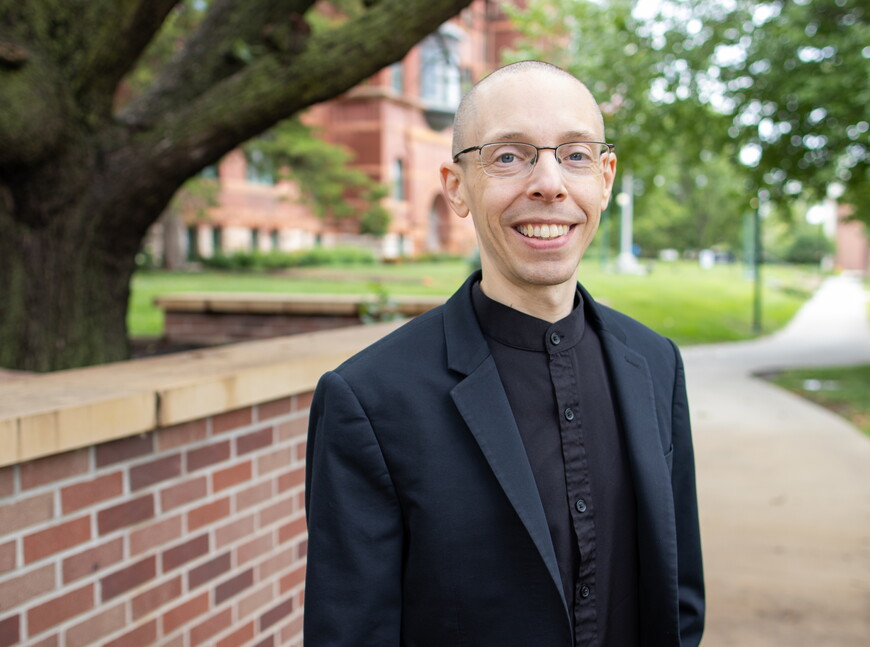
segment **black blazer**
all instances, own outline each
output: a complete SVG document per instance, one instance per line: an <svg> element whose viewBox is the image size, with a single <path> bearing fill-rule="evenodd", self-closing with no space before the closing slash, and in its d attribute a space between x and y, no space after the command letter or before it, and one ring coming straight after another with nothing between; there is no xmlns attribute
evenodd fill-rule
<svg viewBox="0 0 870 647"><path fill-rule="evenodd" d="M306 504L309 531L304 630L306 647L568 647L573 645L568 610L544 512L529 463L497 370L472 308L471 287L474 276L445 305L414 319L321 378L312 403L307 451ZM697 646L704 620L704 593L691 435L682 361L674 344L629 318L594 302L584 290L583 297L602 343L626 440L637 499L641 646L649 647Z"/></svg>

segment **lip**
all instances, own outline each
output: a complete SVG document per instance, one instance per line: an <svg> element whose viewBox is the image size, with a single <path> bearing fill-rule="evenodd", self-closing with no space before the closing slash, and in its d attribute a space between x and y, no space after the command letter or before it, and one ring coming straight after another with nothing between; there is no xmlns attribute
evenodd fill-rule
<svg viewBox="0 0 870 647"><path fill-rule="evenodd" d="M575 234L578 223L573 223L559 222L551 220L534 220L515 224L510 227L516 237L518 237L523 244L535 250L552 250L561 248L568 244ZM517 228L530 225L532 226L555 225L568 226L568 232L555 238L541 238L529 237L521 233Z"/></svg>

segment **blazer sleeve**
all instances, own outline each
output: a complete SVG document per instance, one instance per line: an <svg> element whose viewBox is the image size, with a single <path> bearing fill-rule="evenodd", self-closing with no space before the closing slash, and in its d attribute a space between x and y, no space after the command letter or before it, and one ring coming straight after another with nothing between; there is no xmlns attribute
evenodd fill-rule
<svg viewBox="0 0 870 647"><path fill-rule="evenodd" d="M304 626L304 645L312 647L398 647L400 640L401 598L401 563L403 536L400 510L393 483L370 420L348 383L338 373L327 373L321 379L315 392L310 413L306 471L306 512L309 536L308 541Z"/></svg>
<svg viewBox="0 0 870 647"><path fill-rule="evenodd" d="M703 633L705 614L705 595L696 490L694 457L684 367L679 351L672 342L676 359L676 370L672 406L672 428L673 456L672 485L674 496L678 554L678 579L681 647L694 647L698 645Z"/></svg>

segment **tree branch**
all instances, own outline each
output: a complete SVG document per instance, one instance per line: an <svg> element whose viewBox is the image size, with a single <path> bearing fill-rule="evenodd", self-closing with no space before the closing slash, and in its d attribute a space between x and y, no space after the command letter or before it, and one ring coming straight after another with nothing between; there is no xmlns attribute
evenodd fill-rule
<svg viewBox="0 0 870 647"><path fill-rule="evenodd" d="M122 111L120 118L127 123L146 124L168 109L189 102L220 81L241 70L255 59L281 49L300 49L309 30L301 16L314 4L315 0L245 0L217 0L209 10L202 24L189 38L180 54L162 69L152 87Z"/></svg>
<svg viewBox="0 0 870 647"><path fill-rule="evenodd" d="M80 22L88 31L81 40L88 45L78 59L74 72L75 83L73 89L85 106L96 109L105 114L109 114L118 83L131 68L162 26L168 14L182 0L110 0L92 1L86 3Z"/></svg>

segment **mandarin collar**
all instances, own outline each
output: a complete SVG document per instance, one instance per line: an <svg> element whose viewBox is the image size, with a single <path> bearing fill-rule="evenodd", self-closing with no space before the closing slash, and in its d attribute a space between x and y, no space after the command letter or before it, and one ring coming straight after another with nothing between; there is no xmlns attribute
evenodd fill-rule
<svg viewBox="0 0 870 647"><path fill-rule="evenodd" d="M568 316L552 324L546 321L516 310L492 299L484 294L478 280L472 287L472 299L475 312L482 331L488 337L508 346L519 349L553 354L570 349L581 341L586 327L582 297L578 289L575 294L574 307Z"/></svg>

